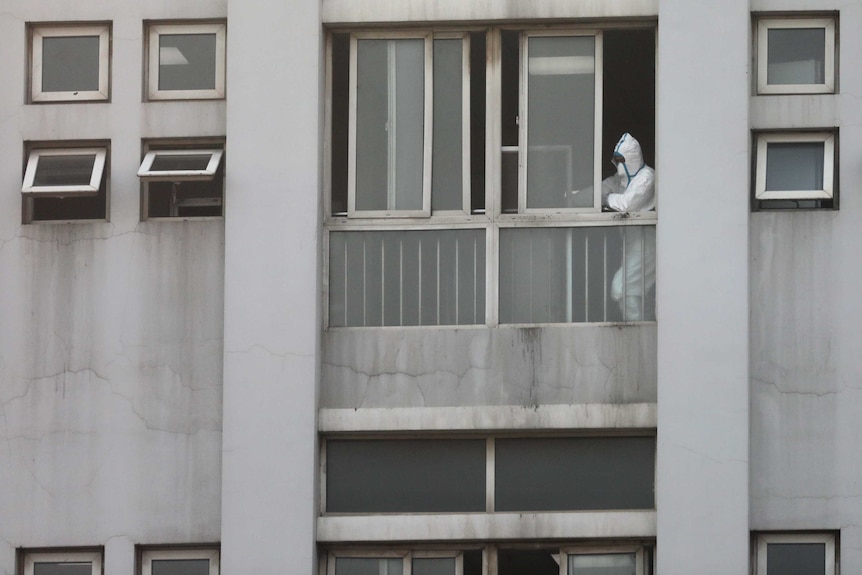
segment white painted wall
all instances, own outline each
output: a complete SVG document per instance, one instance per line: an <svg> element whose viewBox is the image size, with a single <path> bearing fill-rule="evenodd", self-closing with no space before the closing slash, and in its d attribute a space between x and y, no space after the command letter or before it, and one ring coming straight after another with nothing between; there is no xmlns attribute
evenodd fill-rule
<svg viewBox="0 0 862 575"><path fill-rule="evenodd" d="M106 573L131 575L134 571L134 544L213 542L220 540L223 280L223 221L139 223L140 187L136 174L143 137L224 135L224 103L143 104L141 100L143 20L149 18L224 18L227 10L223 0L135 2L4 0L0 16L0 198L0 441L0 574L14 574L16 547L104 545ZM110 223L21 225L21 183L25 140L110 139L111 143ZM25 22L108 20L113 22L112 99L110 103L25 105L26 74Z"/></svg>
<svg viewBox="0 0 862 575"><path fill-rule="evenodd" d="M657 145L660 221L657 231L658 399L657 491L658 570L662 575L747 573L749 569L748 538L748 444L749 440L748 349L748 286L749 150L748 119L750 17L748 0L660 0L657 91Z"/></svg>
<svg viewBox="0 0 862 575"><path fill-rule="evenodd" d="M222 568L224 573L312 573L315 568L316 462L316 393L320 299L316 278L320 278L320 106L322 42L318 1L273 2L266 0L234 0L229 4L227 153L232 162L226 184L232 195L226 220L225 295L224 459L222 501Z"/></svg>

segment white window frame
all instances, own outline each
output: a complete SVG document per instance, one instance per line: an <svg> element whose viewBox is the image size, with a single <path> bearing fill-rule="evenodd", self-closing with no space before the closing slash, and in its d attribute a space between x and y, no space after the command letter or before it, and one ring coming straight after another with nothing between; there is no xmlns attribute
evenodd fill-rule
<svg viewBox="0 0 862 575"><path fill-rule="evenodd" d="M92 101L104 101L109 99L110 71L110 28L108 24L93 26L34 26L31 30L31 102ZM42 90L43 50L43 39L47 37L81 37L84 36L99 36L99 86L97 90L81 91L46 92Z"/></svg>
<svg viewBox="0 0 862 575"><path fill-rule="evenodd" d="M343 550L331 551L328 556L326 575L336 575L336 559L342 558L385 559L393 559L398 558L402 559L402 575L411 575L413 559L455 558L455 575L463 575L463 551L459 550L365 550L354 549L356 550ZM391 573L387 575L399 575ZM142 575L150 575L145 573Z"/></svg>
<svg viewBox="0 0 862 575"><path fill-rule="evenodd" d="M220 149L178 149L174 150L160 149L148 151L145 156L137 173L138 177L145 181L209 181L213 179L219 167L224 151ZM180 156L203 155L210 154L210 159L206 168L202 170L185 170L161 171L152 169L152 165L158 156Z"/></svg>
<svg viewBox="0 0 862 575"><path fill-rule="evenodd" d="M601 183L603 96L603 34L601 30L581 29L569 30L528 30L521 33L520 44L519 83L519 132L518 161L519 165L518 182L518 214L538 214L559 213L568 214L588 212L602 212ZM528 105L529 61L529 39L536 37L593 37L595 41L594 66L594 143L593 203L592 207L574 208L567 207L549 208L528 208L527 163L529 144L528 139L529 129ZM512 151L510 147L504 147L503 152ZM557 146L544 146L551 148Z"/></svg>
<svg viewBox="0 0 862 575"><path fill-rule="evenodd" d="M834 162L835 134L831 132L782 132L778 133L759 133L757 139L755 182L755 200L768 200L783 199L788 200L809 199L832 199L834 192ZM824 146L823 189L819 190L766 190L767 157L768 145L772 143L807 143L809 142L822 142Z"/></svg>
<svg viewBox="0 0 862 575"><path fill-rule="evenodd" d="M100 148L44 148L34 149L30 151L22 187L22 194L26 196L41 197L86 196L98 195L106 161L107 149L101 146ZM43 156L74 156L77 155L96 155L89 184L73 185L39 186L33 184L37 173L39 161Z"/></svg>
<svg viewBox="0 0 862 575"><path fill-rule="evenodd" d="M98 550L81 551L79 550L72 550L68 551L55 551L25 552L24 559L24 566L23 575L34 575L35 563L51 563L55 564L70 563L91 563L91 575L102 575L102 552Z"/></svg>
<svg viewBox="0 0 862 575"><path fill-rule="evenodd" d="M561 549L560 568L560 575L577 575L568 571L569 556L598 555L628 555L635 554L635 559L636 575L644 575L645 571L644 558L644 546L618 546L614 547L606 546L600 547L565 547Z"/></svg>
<svg viewBox="0 0 862 575"><path fill-rule="evenodd" d="M348 155L348 218L356 218L431 217L432 140L433 134L433 35L431 31L419 31L417 32L403 32L373 33L367 32L351 33L350 38L349 118ZM424 123L423 146L423 193L422 210L356 210L356 204L357 101L357 70L358 58L357 43L362 40L398 40L401 39L420 39L424 41Z"/></svg>
<svg viewBox="0 0 862 575"><path fill-rule="evenodd" d="M182 549L146 549L141 552L141 575L152 575L152 562L160 560L209 560L209 575L219 575L220 571L220 551L216 548L184 548Z"/></svg>
<svg viewBox="0 0 862 575"><path fill-rule="evenodd" d="M150 24L148 31L148 57L147 76L148 100L218 99L225 99L226 57L226 23L216 23ZM216 34L215 85L213 89L191 90L159 90L159 81L160 47L159 39L162 34L191 35Z"/></svg>
<svg viewBox="0 0 862 575"><path fill-rule="evenodd" d="M835 20L831 18L816 18L798 17L796 18L763 18L758 20L757 35L757 82L758 94L818 94L835 93ZM799 29L802 28L824 28L825 35L824 84L768 84L768 32L772 29Z"/></svg>
<svg viewBox="0 0 862 575"><path fill-rule="evenodd" d="M834 533L791 533L775 534L758 534L757 539L756 575L767 575L768 571L767 555L767 548L769 544L825 544L825 575L836 575L836 538Z"/></svg>

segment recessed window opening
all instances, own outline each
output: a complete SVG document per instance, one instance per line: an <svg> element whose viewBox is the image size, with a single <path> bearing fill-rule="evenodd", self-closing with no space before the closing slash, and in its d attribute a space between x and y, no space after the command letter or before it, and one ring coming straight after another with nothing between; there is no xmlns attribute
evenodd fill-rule
<svg viewBox="0 0 862 575"><path fill-rule="evenodd" d="M758 535L755 548L756 560L756 575L835 575L837 560L837 534L826 532L798 533L766 533Z"/></svg>
<svg viewBox="0 0 862 575"><path fill-rule="evenodd" d="M145 146L145 153L138 174L142 182L144 197L144 208L143 219L156 218L174 218L217 217L223 215L223 188L224 184L223 143L210 141L203 143L192 142L184 143L149 142Z"/></svg>
<svg viewBox="0 0 862 575"><path fill-rule="evenodd" d="M756 151L754 181L754 201L756 209L775 209L814 208L831 209L836 206L836 156L836 134L832 132L774 132L756 134Z"/></svg>
<svg viewBox="0 0 862 575"><path fill-rule="evenodd" d="M199 548L186 547L182 548L142 548L140 555L141 575L219 575L220 569L220 553L218 548Z"/></svg>
<svg viewBox="0 0 862 575"><path fill-rule="evenodd" d="M30 25L30 57L31 61L30 78L31 87L30 98L32 102L89 101L107 100L109 95L110 49L110 26L106 24L57 26L53 25Z"/></svg>
<svg viewBox="0 0 862 575"><path fill-rule="evenodd" d="M757 33L758 67L758 94L791 94L832 93L835 89L835 21L831 18L801 18L765 18L758 21Z"/></svg>
<svg viewBox="0 0 862 575"><path fill-rule="evenodd" d="M181 99L216 99L225 97L226 23L203 23L163 24L149 25L148 50L148 97L152 100Z"/></svg>
<svg viewBox="0 0 862 575"><path fill-rule="evenodd" d="M23 575L102 575L102 551L98 549L71 549L58 551L44 550L23 550Z"/></svg>
<svg viewBox="0 0 862 575"><path fill-rule="evenodd" d="M63 221L107 219L108 146L104 145L81 143L80 147L44 147L40 144L29 144L22 188L24 222L47 221Z"/></svg>

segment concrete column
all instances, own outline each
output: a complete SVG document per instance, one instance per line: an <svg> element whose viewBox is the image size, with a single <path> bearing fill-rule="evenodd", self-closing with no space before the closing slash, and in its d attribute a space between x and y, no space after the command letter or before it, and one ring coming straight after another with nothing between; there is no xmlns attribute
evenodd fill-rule
<svg viewBox="0 0 862 575"><path fill-rule="evenodd" d="M321 51L320 3L315 0L228 0L228 27L225 243L224 430L222 510L222 573L315 574L316 442L317 351L319 344L319 193Z"/></svg>
<svg viewBox="0 0 862 575"><path fill-rule="evenodd" d="M657 166L659 210L657 267L658 359L657 554L659 574L745 574L749 572L748 479L749 410L748 311L749 130L748 123L750 19L749 0L659 0L657 134Z"/></svg>

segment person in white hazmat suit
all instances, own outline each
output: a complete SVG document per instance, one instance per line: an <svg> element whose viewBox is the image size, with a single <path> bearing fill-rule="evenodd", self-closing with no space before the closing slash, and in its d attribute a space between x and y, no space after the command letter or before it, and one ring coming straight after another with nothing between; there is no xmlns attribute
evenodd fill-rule
<svg viewBox="0 0 862 575"><path fill-rule="evenodd" d="M653 226L624 226L623 230L624 236L624 256L620 267L614 275L611 285L610 297L620 306L624 321L642 321L644 317L644 297L655 284L655 231ZM655 171L645 164L641 147L638 141L626 132L615 146L612 160L618 173L602 181L602 205L609 210L620 212L639 212L655 210Z"/></svg>

